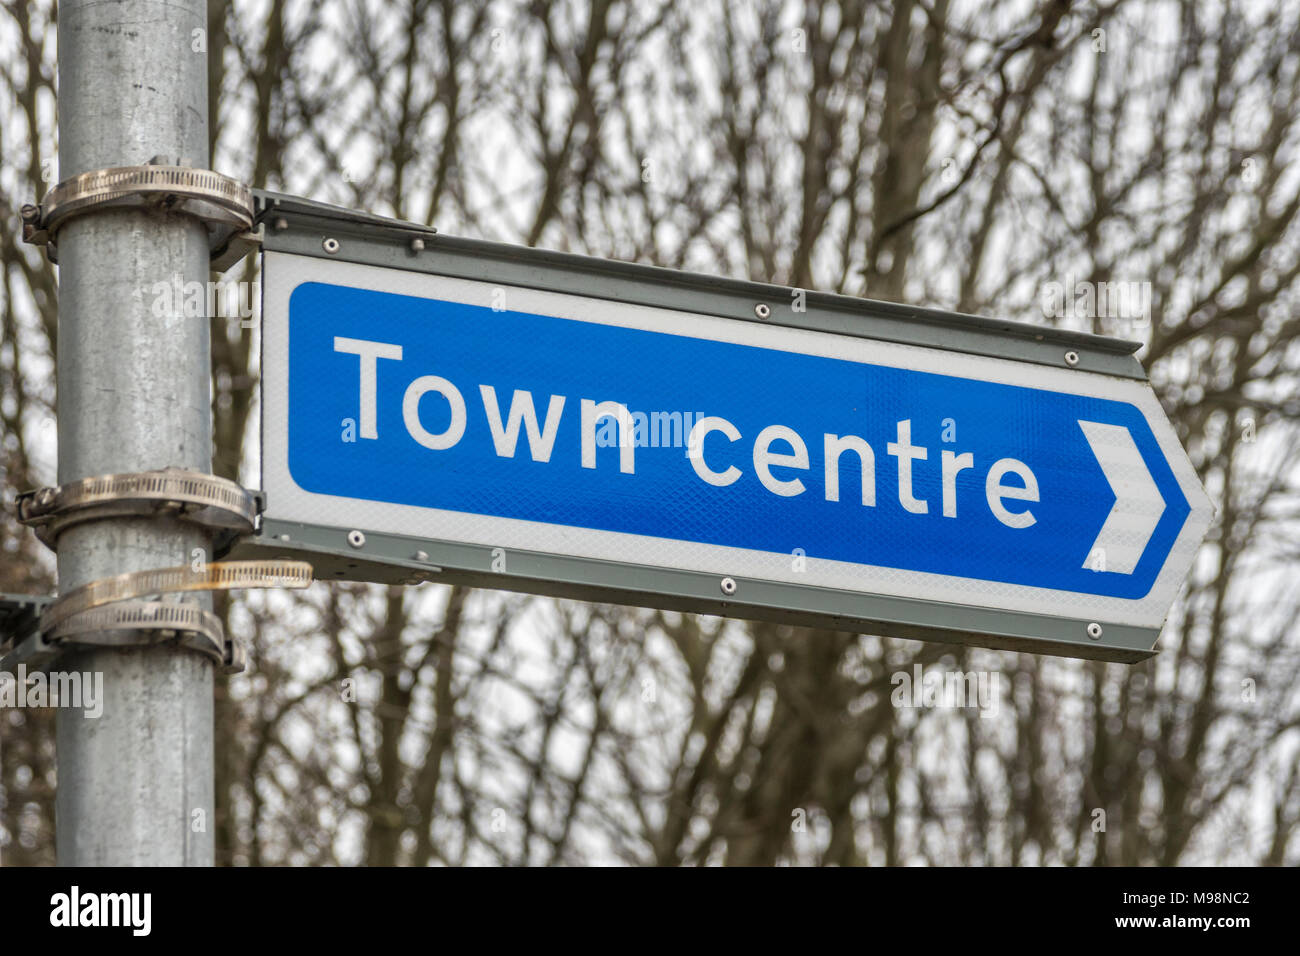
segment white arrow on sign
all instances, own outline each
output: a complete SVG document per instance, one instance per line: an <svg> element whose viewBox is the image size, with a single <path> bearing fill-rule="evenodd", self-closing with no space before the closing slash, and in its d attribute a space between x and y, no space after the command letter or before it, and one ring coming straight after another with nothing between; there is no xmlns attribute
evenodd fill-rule
<svg viewBox="0 0 1300 956"><path fill-rule="evenodd" d="M1165 510L1166 504L1128 429L1124 426L1077 420L1116 498L1107 518L1084 560L1083 567L1120 574L1132 574Z"/></svg>

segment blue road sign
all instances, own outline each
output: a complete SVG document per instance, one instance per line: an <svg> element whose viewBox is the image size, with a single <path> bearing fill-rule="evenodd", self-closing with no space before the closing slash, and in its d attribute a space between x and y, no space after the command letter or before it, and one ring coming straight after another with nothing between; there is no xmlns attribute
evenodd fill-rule
<svg viewBox="0 0 1300 956"><path fill-rule="evenodd" d="M682 569L753 580L1158 629L1209 519L1211 507L1145 382L1058 368L573 295L313 259L267 255L265 469L271 512L280 518L513 551L546 552L648 568Z"/></svg>

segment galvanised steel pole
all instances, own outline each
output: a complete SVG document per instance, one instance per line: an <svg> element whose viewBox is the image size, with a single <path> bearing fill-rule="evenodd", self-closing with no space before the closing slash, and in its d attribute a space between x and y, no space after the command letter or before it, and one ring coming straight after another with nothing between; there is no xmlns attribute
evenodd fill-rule
<svg viewBox="0 0 1300 956"><path fill-rule="evenodd" d="M209 253L205 227L193 216L128 209L101 209L72 218L59 232L58 428L60 484L88 476L178 467L209 473L211 464L209 333L206 319L182 317L182 302L155 315L154 284L208 280ZM80 709L60 707L57 718L57 856L61 865L211 865L214 784L213 664L202 655L172 646L82 650L60 659L56 668L104 674L103 716L89 719ZM58 12L58 105L60 179L100 168L162 162L207 168L206 0L61 0ZM57 541L60 592L118 573L190 564L196 548L209 561L210 538L203 529L166 519L129 519L91 521L66 530Z"/></svg>

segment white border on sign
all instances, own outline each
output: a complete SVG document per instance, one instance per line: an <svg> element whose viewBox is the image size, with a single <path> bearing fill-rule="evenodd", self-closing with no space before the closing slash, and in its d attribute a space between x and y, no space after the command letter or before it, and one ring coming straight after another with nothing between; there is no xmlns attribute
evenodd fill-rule
<svg viewBox="0 0 1300 956"><path fill-rule="evenodd" d="M1150 591L1141 599L1115 598L807 557L804 571L795 571L791 555L319 494L301 489L288 470L288 311L291 294L301 283L316 282L490 307L495 284L277 252L265 252L263 280L263 479L269 518L462 543L841 590L1158 629L1182 584L1213 516L1213 506L1147 382L942 350L511 286L511 311L847 360L1131 403L1142 413L1192 509Z"/></svg>

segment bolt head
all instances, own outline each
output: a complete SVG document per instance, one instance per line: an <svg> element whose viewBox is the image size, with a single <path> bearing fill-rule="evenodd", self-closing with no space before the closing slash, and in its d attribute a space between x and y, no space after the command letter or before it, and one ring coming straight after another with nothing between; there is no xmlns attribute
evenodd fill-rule
<svg viewBox="0 0 1300 956"><path fill-rule="evenodd" d="M360 530L353 530L348 533L347 539L350 546L357 549L362 548L365 544L365 536Z"/></svg>
<svg viewBox="0 0 1300 956"><path fill-rule="evenodd" d="M1100 624L1095 622L1087 624L1086 632L1089 638L1093 640L1099 640L1103 634L1103 630Z"/></svg>
<svg viewBox="0 0 1300 956"><path fill-rule="evenodd" d="M340 247L338 240L332 237L326 237L322 243L323 249L329 254L334 254L338 252Z"/></svg>
<svg viewBox="0 0 1300 956"><path fill-rule="evenodd" d="M756 316L760 319L766 319L770 317L771 311L770 306L765 303L757 303L754 308Z"/></svg>
<svg viewBox="0 0 1300 956"><path fill-rule="evenodd" d="M720 583L720 588L722 593L729 596L735 594L737 587L736 581L730 577L724 577Z"/></svg>
<svg viewBox="0 0 1300 956"><path fill-rule="evenodd" d="M1077 351L1071 350L1066 352L1064 358L1067 365L1071 367L1079 365L1080 357Z"/></svg>

